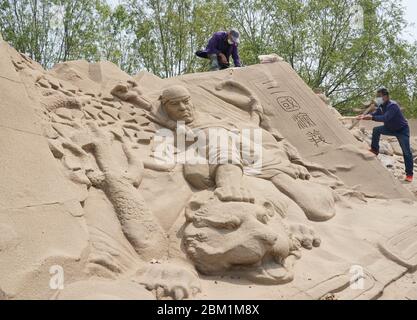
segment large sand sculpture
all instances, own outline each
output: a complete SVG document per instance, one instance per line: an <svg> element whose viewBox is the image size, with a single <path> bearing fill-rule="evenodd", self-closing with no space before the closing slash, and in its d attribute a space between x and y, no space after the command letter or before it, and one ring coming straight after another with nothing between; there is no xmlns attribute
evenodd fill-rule
<svg viewBox="0 0 417 320"><path fill-rule="evenodd" d="M414 196L361 145L285 62L281 61L212 73L193 74L164 80L143 71L133 78L110 63L65 62L48 71L0 41L0 297L6 299L371 299L383 297L408 298L412 292L413 274L417 265L417 207ZM173 146L175 156L189 152L196 138L195 132L208 133L214 129L226 131L238 162L210 162L221 150L202 144L201 163L179 163L167 161L157 151L164 147L160 133L188 134L193 138L181 147L177 138ZM257 169L241 155L245 131L261 133L261 143L249 140L249 154L258 147L263 157Z"/></svg>

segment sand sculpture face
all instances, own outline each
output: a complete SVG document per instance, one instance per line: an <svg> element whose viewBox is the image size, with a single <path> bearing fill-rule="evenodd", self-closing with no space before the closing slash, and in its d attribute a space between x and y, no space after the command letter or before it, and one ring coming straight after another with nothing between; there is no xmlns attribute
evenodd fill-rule
<svg viewBox="0 0 417 320"><path fill-rule="evenodd" d="M257 204L234 202L222 202L212 197L207 203L191 202L186 210L187 224L185 228L183 239L187 254L201 273L209 275L220 274L238 268L256 269L261 265L263 260L269 257L273 259L278 267L290 254L291 242L286 229L281 222L281 217L276 215L272 205L268 202Z"/></svg>
<svg viewBox="0 0 417 320"><path fill-rule="evenodd" d="M161 100L163 108L169 118L175 121L183 121L187 124L193 122L194 118L194 107L191 100L191 96L189 92L185 87L181 86L172 86L163 91L161 96Z"/></svg>

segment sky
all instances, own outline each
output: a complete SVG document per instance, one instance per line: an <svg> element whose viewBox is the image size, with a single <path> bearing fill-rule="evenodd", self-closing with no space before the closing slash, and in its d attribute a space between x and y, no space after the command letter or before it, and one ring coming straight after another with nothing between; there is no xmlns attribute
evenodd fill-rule
<svg viewBox="0 0 417 320"><path fill-rule="evenodd" d="M410 33L410 35L406 34L404 35L407 40L413 41L417 41L417 1L415 0L403 0L403 3L406 8L406 18L408 22L414 24L414 25L408 28L407 33Z"/></svg>
<svg viewBox="0 0 417 320"><path fill-rule="evenodd" d="M416 42L417 40L417 0L397 0L402 2L405 8L405 17L407 21L411 24L412 24L408 29L403 36L404 36L404 38L411 42ZM114 6L120 2L120 0L106 0L113 6Z"/></svg>

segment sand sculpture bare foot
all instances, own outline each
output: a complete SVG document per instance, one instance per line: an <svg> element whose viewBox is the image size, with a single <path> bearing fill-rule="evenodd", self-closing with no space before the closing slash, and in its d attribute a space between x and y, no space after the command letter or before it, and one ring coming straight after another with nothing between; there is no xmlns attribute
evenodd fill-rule
<svg viewBox="0 0 417 320"><path fill-rule="evenodd" d="M185 226L183 239L187 254L201 273L208 275L223 275L229 272L238 273L247 278L261 283L274 284L284 283L293 280L292 264L300 255L298 250L302 247L311 249L320 245L320 240L310 228L299 225L288 228L280 216L276 214L273 205L268 202L252 203L244 202L223 202L211 195L206 201L191 201L186 210L187 225Z"/></svg>
<svg viewBox="0 0 417 320"><path fill-rule="evenodd" d="M238 166L225 164L217 167L216 174L216 186L215 193L218 198L223 201L249 202L253 203L255 200L249 189L242 186L241 182L243 174L242 169Z"/></svg>
<svg viewBox="0 0 417 320"><path fill-rule="evenodd" d="M297 203L304 212L309 220L314 221L326 221L332 218L336 214L335 203L337 196L333 190L328 187L315 183L314 184L307 180L297 179L285 174L279 174L272 178L272 182L279 190Z"/></svg>

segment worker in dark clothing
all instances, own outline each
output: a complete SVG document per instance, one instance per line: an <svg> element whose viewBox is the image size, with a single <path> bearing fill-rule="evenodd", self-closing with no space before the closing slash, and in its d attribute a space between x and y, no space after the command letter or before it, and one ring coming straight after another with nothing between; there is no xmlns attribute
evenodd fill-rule
<svg viewBox="0 0 417 320"><path fill-rule="evenodd" d="M207 46L205 50L201 50L196 52L196 56L203 58L210 59L211 63L211 70L214 71L226 69L230 67L229 59L231 55L232 56L235 67L241 67L241 63L238 50L239 38L239 34L236 30L232 30L228 32L222 31L214 33L209 41Z"/></svg>
<svg viewBox="0 0 417 320"><path fill-rule="evenodd" d="M412 182L413 180L414 166L413 157L410 145L410 129L408 123L403 114L398 104L390 99L389 93L387 89L383 88L378 90L376 102L378 109L372 114L358 116L358 120L370 120L378 122L383 122L384 126L375 127L373 130L371 150L370 151L377 155L379 154L379 144L381 135L394 136L396 137L401 147L403 153L406 170L406 182Z"/></svg>

